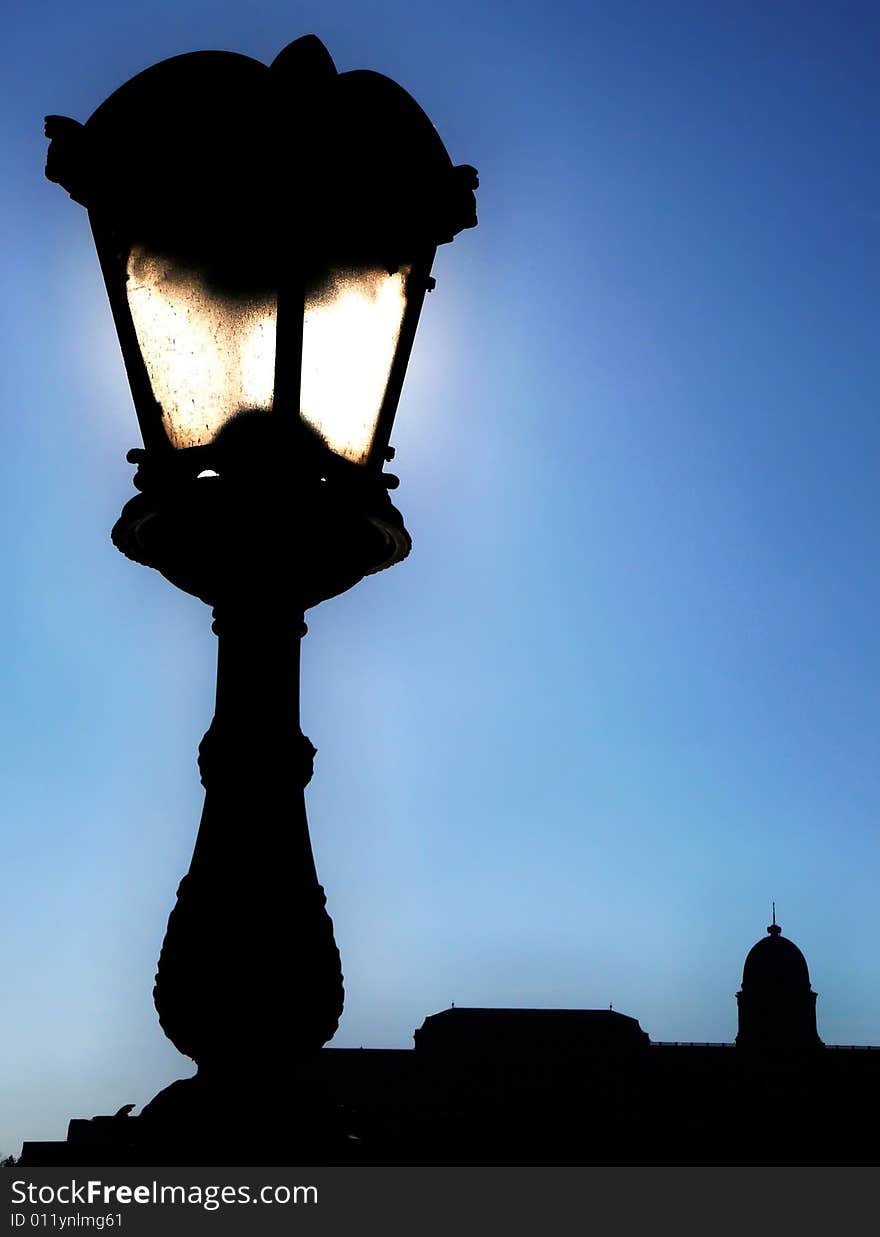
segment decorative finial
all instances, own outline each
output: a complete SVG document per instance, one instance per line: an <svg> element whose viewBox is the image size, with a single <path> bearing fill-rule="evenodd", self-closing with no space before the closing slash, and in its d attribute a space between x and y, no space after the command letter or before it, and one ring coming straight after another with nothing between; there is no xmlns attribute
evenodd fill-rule
<svg viewBox="0 0 880 1237"><path fill-rule="evenodd" d="M777 936L781 934L781 927L776 923L775 908L775 900L772 903L772 924L766 929L771 936Z"/></svg>

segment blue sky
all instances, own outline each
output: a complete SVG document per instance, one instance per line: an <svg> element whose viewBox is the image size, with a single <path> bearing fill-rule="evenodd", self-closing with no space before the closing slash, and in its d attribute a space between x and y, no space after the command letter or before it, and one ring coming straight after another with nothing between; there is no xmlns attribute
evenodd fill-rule
<svg viewBox="0 0 880 1237"><path fill-rule="evenodd" d="M189 1066L161 1035L149 995L166 917L191 850L201 804L194 752L211 715L215 651L208 610L111 548L108 531L132 490L125 454L139 439L84 211L43 178L45 113L85 118L118 84L160 58L205 47L269 59L300 33L318 33L342 69L370 67L400 80L433 118L454 160L480 168L480 226L440 251L395 430L400 505L415 543L410 560L312 612L304 648L303 723L319 752L308 801L315 852L343 957L348 1001L336 1045L406 1047L425 1016L450 1004L607 1007L635 1015L653 1039L732 1040L743 957L769 921L770 904L809 960L821 1035L829 1043L880 1043L880 926L876 904L880 691L877 527L880 178L877 173L880 12L873 3L521 3L165 2L139 7L13 0L4 17L2 230L7 245L0 508L6 603L2 610L3 981L0 985L0 1152L17 1151L22 1139L63 1138L68 1119L144 1102Z"/></svg>

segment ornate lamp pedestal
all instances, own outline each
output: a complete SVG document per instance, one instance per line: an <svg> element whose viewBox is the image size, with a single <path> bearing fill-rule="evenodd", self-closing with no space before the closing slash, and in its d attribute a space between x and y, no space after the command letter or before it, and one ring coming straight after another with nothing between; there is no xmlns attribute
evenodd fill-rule
<svg viewBox="0 0 880 1237"><path fill-rule="evenodd" d="M138 1123L156 1138L203 1142L217 1136L218 1122L257 1127L270 1139L327 1124L329 1114L309 1088L307 1062L336 1031L343 1004L342 967L311 850L304 800L316 750L299 729L300 646L306 609L353 586L365 575L397 562L409 551L409 536L384 491L343 498L328 481L300 479L284 497L262 474L259 487L234 478L204 477L142 494L128 503L112 533L114 542L128 557L157 569L179 587L212 605L219 644L215 716L200 748L199 765L207 796L189 873L182 879L160 956L154 996L161 1025L174 1046L199 1064L196 1077L173 1084L147 1106Z"/></svg>

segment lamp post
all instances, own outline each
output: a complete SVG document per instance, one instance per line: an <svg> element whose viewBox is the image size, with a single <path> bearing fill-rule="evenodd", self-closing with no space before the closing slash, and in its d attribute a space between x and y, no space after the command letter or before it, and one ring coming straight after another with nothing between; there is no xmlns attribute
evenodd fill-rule
<svg viewBox="0 0 880 1237"><path fill-rule="evenodd" d="M339 74L320 40L310 35L291 43L269 67L239 54L203 52L174 57L139 74L110 96L84 125L64 117L47 117L48 175L87 207L144 444L130 453L137 489L111 533L118 549L212 606L219 643L216 711L199 753L206 800L191 865L181 883L159 960L154 997L162 1028L178 1049L199 1064L191 1085L174 1084L147 1108L206 1125L220 1108L262 1113L295 1078L297 1065L334 1035L344 1003L340 962L312 855L303 801L315 754L299 723L299 649L305 611L407 556L411 540L387 493L398 481L381 470L392 456L389 437L437 245L475 223L475 169L455 166L426 116L406 92L385 76L365 71Z"/></svg>

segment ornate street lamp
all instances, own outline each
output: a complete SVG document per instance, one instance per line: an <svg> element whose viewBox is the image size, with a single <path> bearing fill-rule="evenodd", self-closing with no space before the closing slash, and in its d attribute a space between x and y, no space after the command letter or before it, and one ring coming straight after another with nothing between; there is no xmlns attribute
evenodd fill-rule
<svg viewBox="0 0 880 1237"><path fill-rule="evenodd" d="M199 1063L196 1079L163 1092L146 1111L204 1124L221 1108L262 1113L296 1074L296 1065L334 1035L344 1000L339 958L312 856L303 801L315 751L299 728L299 646L305 610L406 557L411 541L387 493L398 481L383 472L394 417L437 245L475 224L475 169L453 166L437 133L413 99L390 79L366 70L339 74L320 40L310 35L289 45L269 67L238 54L202 51L165 60L122 85L85 123L49 116L47 174L87 207L142 434L143 448L130 452L140 493L127 504L111 535L118 549L212 606L219 646L216 712L199 752L206 802L190 869L180 886L160 957L154 997L163 1029L178 1049Z"/></svg>

